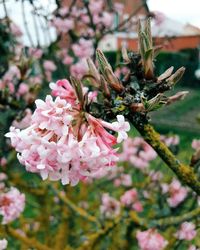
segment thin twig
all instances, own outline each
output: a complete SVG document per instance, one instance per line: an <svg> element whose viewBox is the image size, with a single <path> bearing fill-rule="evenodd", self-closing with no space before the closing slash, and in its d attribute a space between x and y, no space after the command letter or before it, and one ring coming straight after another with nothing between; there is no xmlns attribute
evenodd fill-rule
<svg viewBox="0 0 200 250"><path fill-rule="evenodd" d="M57 195L60 199L62 201L72 210L77 214L85 219L98 225L99 226L100 224L98 220L93 216L88 213L83 209L77 206L69 199L61 193L51 186L51 187L53 190Z"/></svg>
<svg viewBox="0 0 200 250"><path fill-rule="evenodd" d="M25 8L24 4L24 0L22 0L21 3L22 11L22 15L25 29L30 43L33 48L34 45L31 35L29 31L28 24L26 19Z"/></svg>

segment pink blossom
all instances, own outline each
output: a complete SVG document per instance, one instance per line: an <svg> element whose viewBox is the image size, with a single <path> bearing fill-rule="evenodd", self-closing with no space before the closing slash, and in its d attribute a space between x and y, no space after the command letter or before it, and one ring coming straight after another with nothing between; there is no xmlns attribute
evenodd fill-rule
<svg viewBox="0 0 200 250"><path fill-rule="evenodd" d="M156 153L149 144L146 143L143 139L139 137L135 137L134 139L129 138L123 142L123 151L120 155L120 160L123 161L127 161L134 165L136 168L143 169L147 167L148 167L150 161L155 159L157 155Z"/></svg>
<svg viewBox="0 0 200 250"><path fill-rule="evenodd" d="M69 11L68 7L63 7L59 9L59 13L61 16L65 16L68 12Z"/></svg>
<svg viewBox="0 0 200 250"><path fill-rule="evenodd" d="M149 230L141 232L142 231L138 231L136 235L136 237L138 241L139 246L141 250L161 250L165 248L168 243L155 229L149 229Z"/></svg>
<svg viewBox="0 0 200 250"><path fill-rule="evenodd" d="M67 54L63 60L63 64L69 65L73 63L74 60L73 57L72 57L68 55Z"/></svg>
<svg viewBox="0 0 200 250"><path fill-rule="evenodd" d="M113 15L111 13L104 11L102 14L101 22L103 23L105 27L107 27L111 28L113 21Z"/></svg>
<svg viewBox="0 0 200 250"><path fill-rule="evenodd" d="M52 25L56 28L59 33L66 33L70 30L74 28L74 20L67 18L68 19L64 19L57 17L52 21Z"/></svg>
<svg viewBox="0 0 200 250"><path fill-rule="evenodd" d="M64 99L69 103L73 105L75 105L75 103L77 99L75 92L73 88L69 82L69 81L64 79L62 80L58 80L55 85L55 83L50 83L50 85L49 85L52 90L52 95L54 96L58 96L63 99Z"/></svg>
<svg viewBox="0 0 200 250"><path fill-rule="evenodd" d="M192 148L196 150L200 148L200 140L194 139L192 142Z"/></svg>
<svg viewBox="0 0 200 250"><path fill-rule="evenodd" d="M119 143L128 138L128 136L126 132L130 130L130 126L128 122L125 122L125 120L124 116L121 115L117 115L117 122L113 122L112 125L112 129L117 132L118 132L117 142Z"/></svg>
<svg viewBox="0 0 200 250"><path fill-rule="evenodd" d="M35 59L40 59L43 53L42 49L33 48L29 48L29 55L33 57Z"/></svg>
<svg viewBox="0 0 200 250"><path fill-rule="evenodd" d="M96 0L98 1L93 0L91 1L90 2L89 7L92 14L95 15L93 14L98 14L102 12L103 6L103 1L101 0Z"/></svg>
<svg viewBox="0 0 200 250"><path fill-rule="evenodd" d="M56 70L57 67L56 66L53 61L47 60L45 60L43 64L45 70L48 71L52 72Z"/></svg>
<svg viewBox="0 0 200 250"><path fill-rule="evenodd" d="M141 212L143 209L142 205L139 201L138 198L138 194L136 189L133 189L126 191L121 197L120 199L121 203L125 206L133 209L137 211L137 212Z"/></svg>
<svg viewBox="0 0 200 250"><path fill-rule="evenodd" d="M116 165L118 158L116 152L118 150L112 148L117 144L117 139L106 130L106 128L114 130L116 126L121 132L128 127L124 126L120 122L113 124L98 119L87 113L82 111L74 91L67 80L61 80L57 82L49 85L53 89L52 94L57 97L54 101L51 96L47 96L45 101L40 100L36 100L36 109L31 118L30 126L21 131L11 126L10 132L5 135L11 138L11 143L18 153L18 158L21 164L25 165L27 171L39 173L43 179L57 180L61 180L62 184L67 184L76 185L79 181L88 177L92 177L97 173Z"/></svg>
<svg viewBox="0 0 200 250"><path fill-rule="evenodd" d="M92 56L94 52L93 46L93 42L91 40L87 40L83 38L81 38L77 44L73 44L72 47L72 49L75 55L79 58L88 58Z"/></svg>
<svg viewBox="0 0 200 250"><path fill-rule="evenodd" d="M173 145L175 146L179 144L180 140L179 136L175 135L173 136L167 136L161 135L160 139L169 147Z"/></svg>
<svg viewBox="0 0 200 250"><path fill-rule="evenodd" d="M121 174L119 178L118 176L118 178L114 180L114 185L117 186L117 187L121 185L127 187L132 185L132 180L131 175L127 174Z"/></svg>
<svg viewBox="0 0 200 250"><path fill-rule="evenodd" d="M83 23L88 24L90 23L90 19L88 15L81 15L81 19Z"/></svg>
<svg viewBox="0 0 200 250"><path fill-rule="evenodd" d="M0 239L0 250L3 250L7 248L8 243L6 239L2 239L1 241Z"/></svg>
<svg viewBox="0 0 200 250"><path fill-rule="evenodd" d="M118 133L117 142L119 143L128 138L127 132L130 130L130 124L127 122L125 122L125 119L123 115L117 115L117 121L112 123L113 124L110 124L106 122L102 121L102 124L109 129L110 129L117 132Z"/></svg>
<svg viewBox="0 0 200 250"><path fill-rule="evenodd" d="M22 82L19 86L19 88L17 93L20 97L21 96L25 94L29 91L29 88L27 84L23 83Z"/></svg>
<svg viewBox="0 0 200 250"><path fill-rule="evenodd" d="M175 207L179 205L186 197L188 193L187 189L185 187L181 186L181 184L178 180L174 179L173 180L170 185L164 184L162 184L163 193L168 193L169 197L167 200L168 203L170 207Z"/></svg>
<svg viewBox="0 0 200 250"><path fill-rule="evenodd" d="M109 194L106 193L102 195L102 203L100 207L100 211L102 215L103 214L106 218L111 218L109 219L116 217L120 214L120 202L118 201L114 198L109 195Z"/></svg>
<svg viewBox="0 0 200 250"><path fill-rule="evenodd" d="M7 193L1 193L0 196L0 215L3 217L2 224L7 224L12 221L19 217L22 212L23 212L25 205L25 195L20 193L17 189L12 187Z"/></svg>
<svg viewBox="0 0 200 250"><path fill-rule="evenodd" d="M163 177L163 176L162 172L158 171L151 170L149 173L149 178L150 176L151 180L157 182L155 181L160 181Z"/></svg>
<svg viewBox="0 0 200 250"><path fill-rule="evenodd" d="M70 71L71 75L79 79L80 79L87 73L88 69L88 68L87 64L85 60L80 60L80 61L75 64L74 64L70 67Z"/></svg>
<svg viewBox="0 0 200 250"><path fill-rule="evenodd" d="M20 71L18 67L14 65L10 66L8 70L3 77L3 81L9 82L13 81L14 78L19 79L20 79L21 75Z"/></svg>
<svg viewBox="0 0 200 250"><path fill-rule="evenodd" d="M195 225L191 222L187 222L187 221L183 223L182 223L180 227L180 228L175 235L179 240L186 240L190 241L190 240L194 239L197 233L195 229Z"/></svg>

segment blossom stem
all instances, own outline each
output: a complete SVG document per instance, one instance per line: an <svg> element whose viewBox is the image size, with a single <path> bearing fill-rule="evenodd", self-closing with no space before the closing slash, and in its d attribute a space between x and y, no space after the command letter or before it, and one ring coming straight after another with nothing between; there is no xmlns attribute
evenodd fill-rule
<svg viewBox="0 0 200 250"><path fill-rule="evenodd" d="M98 220L93 216L89 214L83 209L77 206L72 201L62 194L56 190L52 187L55 193L57 194L61 201L62 201L72 210L77 214L82 217L89 221L94 223L98 225L99 227L100 225L100 224Z"/></svg>
<svg viewBox="0 0 200 250"><path fill-rule="evenodd" d="M199 216L200 214L200 207L197 208L189 212L179 216L174 216L161 219L155 221L155 224L158 226L169 226L179 224L185 221L190 220L194 218Z"/></svg>
<svg viewBox="0 0 200 250"><path fill-rule="evenodd" d="M5 228L7 229L8 234L24 243L25 244L29 247L32 247L38 250L52 250L52 248L50 248L36 240L37 239L29 238L17 232L18 231L10 227Z"/></svg>
<svg viewBox="0 0 200 250"><path fill-rule="evenodd" d="M139 122L141 123L136 122L132 119L133 124L143 137L147 143L149 143L152 147L157 152L160 157L178 177L182 183L188 186L199 195L200 195L200 182L195 174L193 169L191 166L181 163L169 149L160 139L160 136L154 129L150 124Z"/></svg>

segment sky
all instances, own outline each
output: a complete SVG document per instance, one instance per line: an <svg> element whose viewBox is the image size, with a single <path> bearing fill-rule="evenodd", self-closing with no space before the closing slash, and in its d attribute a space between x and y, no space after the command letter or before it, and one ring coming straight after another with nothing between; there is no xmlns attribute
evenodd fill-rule
<svg viewBox="0 0 200 250"><path fill-rule="evenodd" d="M148 0L148 5L151 11L158 11L162 12L167 16L183 23L189 23L194 25L200 28L200 0L152 0Z"/></svg>

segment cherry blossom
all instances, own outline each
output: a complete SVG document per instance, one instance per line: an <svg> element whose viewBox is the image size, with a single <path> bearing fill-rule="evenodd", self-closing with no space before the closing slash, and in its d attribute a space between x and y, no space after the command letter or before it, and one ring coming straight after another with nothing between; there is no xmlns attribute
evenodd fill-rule
<svg viewBox="0 0 200 250"><path fill-rule="evenodd" d="M120 160L123 161L127 161L137 168L142 169L144 169L149 166L149 162L155 159L157 155L155 151L152 148L152 147L147 144L143 139L139 137L132 138L134 139L129 138L123 142L123 150L121 154L120 155Z"/></svg>
<svg viewBox="0 0 200 250"><path fill-rule="evenodd" d="M169 185L167 184L162 184L162 187L163 193L168 193L169 197L168 199L167 197L167 201L170 207L175 207L179 205L186 197L188 193L188 192L187 188L183 187L179 181L175 179L173 179L173 180Z"/></svg>
<svg viewBox="0 0 200 250"><path fill-rule="evenodd" d="M131 208L136 211L139 212L141 212L143 209L141 202L138 199L138 194L136 189L132 189L127 191L121 196L120 200L123 205L127 207Z"/></svg>
<svg viewBox="0 0 200 250"><path fill-rule="evenodd" d="M114 198L109 195L109 194L106 193L102 195L102 203L100 207L100 211L102 215L103 214L106 218L110 218L110 219L115 217L119 215L120 213L120 202L118 201Z"/></svg>
<svg viewBox="0 0 200 250"><path fill-rule="evenodd" d="M25 195L21 193L20 193L18 189L12 187L8 192L0 194L0 214L3 218L2 220L2 224L7 224L10 222L11 222L20 216L20 215L23 211L25 206Z"/></svg>
<svg viewBox="0 0 200 250"><path fill-rule="evenodd" d="M146 231L138 231L136 235L136 237L138 241L139 246L141 250L161 250L165 248L168 243L155 229L150 229Z"/></svg>
<svg viewBox="0 0 200 250"><path fill-rule="evenodd" d="M179 240L186 240L190 241L190 240L194 239L197 233L195 229L195 224L191 223L193 222L188 222L186 221L181 224L180 228L175 235Z"/></svg>

